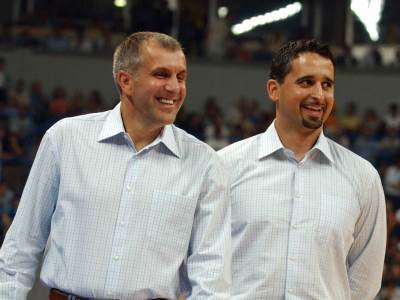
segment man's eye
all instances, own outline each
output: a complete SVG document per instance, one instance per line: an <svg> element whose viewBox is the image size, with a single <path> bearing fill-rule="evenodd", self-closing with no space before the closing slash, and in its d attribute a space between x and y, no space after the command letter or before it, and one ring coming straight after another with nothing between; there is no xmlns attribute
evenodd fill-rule
<svg viewBox="0 0 400 300"><path fill-rule="evenodd" d="M300 86L306 87L309 86L310 86L314 83L310 80L304 80L300 81Z"/></svg>
<svg viewBox="0 0 400 300"><path fill-rule="evenodd" d="M323 84L323 88L326 89L328 89L332 88L333 84L332 82L324 82Z"/></svg>
<svg viewBox="0 0 400 300"><path fill-rule="evenodd" d="M160 72L159 73L155 73L155 76L158 78L166 78L168 75L166 73Z"/></svg>
<svg viewBox="0 0 400 300"><path fill-rule="evenodd" d="M184 75L181 75L177 76L178 81L182 82L185 81L186 81L186 76Z"/></svg>

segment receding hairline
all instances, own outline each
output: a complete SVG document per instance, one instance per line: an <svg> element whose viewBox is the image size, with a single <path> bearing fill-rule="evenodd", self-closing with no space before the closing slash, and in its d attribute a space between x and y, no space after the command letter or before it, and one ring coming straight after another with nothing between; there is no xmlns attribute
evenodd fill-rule
<svg viewBox="0 0 400 300"><path fill-rule="evenodd" d="M138 32L129 36L120 43L115 50L113 57L113 64L122 62L123 61L127 62L122 56L132 55L136 56L130 59L132 63L130 67L135 69L142 59L143 49L149 45L154 44L166 50L175 51L183 51L181 44L174 38L168 35L162 33L154 32Z"/></svg>
<svg viewBox="0 0 400 300"><path fill-rule="evenodd" d="M142 42L141 42L138 48L139 59L141 58L143 54L143 50L147 47L151 48L153 46L159 46L161 49L166 50L172 52L182 52L182 54L184 54L181 46L179 43L175 44L164 43L161 41L155 38L151 38Z"/></svg>
<svg viewBox="0 0 400 300"><path fill-rule="evenodd" d="M330 58L320 54L321 53L310 51L306 51L298 53L297 53L289 63L290 68L289 69L289 73L293 66L293 63L294 61L299 59L303 57L308 54L315 55L327 61L332 65L334 70L335 70L335 65Z"/></svg>
<svg viewBox="0 0 400 300"><path fill-rule="evenodd" d="M142 61L143 50L145 47L154 43L153 45L158 45L159 47L168 51L180 51L184 54L182 46L178 40L169 35L157 32L136 32L125 38L116 48L113 55L113 76L119 90L116 77L118 72L123 71L134 71Z"/></svg>

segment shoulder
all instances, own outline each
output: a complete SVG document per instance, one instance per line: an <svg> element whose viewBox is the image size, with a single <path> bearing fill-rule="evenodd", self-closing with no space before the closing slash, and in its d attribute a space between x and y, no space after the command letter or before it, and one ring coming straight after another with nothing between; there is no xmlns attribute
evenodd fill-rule
<svg viewBox="0 0 400 300"><path fill-rule="evenodd" d="M54 132L72 129L77 129L81 127L89 127L98 124L103 124L107 117L110 111L106 111L104 112L94 113L81 115L62 119L54 124L49 130L50 131L56 131Z"/></svg>
<svg viewBox="0 0 400 300"><path fill-rule="evenodd" d="M95 133L100 131L110 111L106 111L104 112L94 113L65 118L60 120L48 129L48 135L52 136L69 135L76 135L82 133L86 135Z"/></svg>
<svg viewBox="0 0 400 300"><path fill-rule="evenodd" d="M184 162L189 163L194 170L201 171L199 170L208 171L217 171L221 176L225 174L226 169L222 161L215 150L207 144L205 142L201 141L192 135L174 125L173 124L172 128L177 143L180 150L181 157Z"/></svg>
<svg viewBox="0 0 400 300"><path fill-rule="evenodd" d="M347 173L352 174L354 178L362 180L370 181L374 179L379 176L378 172L372 164L368 161L357 154L339 144L328 138L328 142L335 164L343 173Z"/></svg>
<svg viewBox="0 0 400 300"><path fill-rule="evenodd" d="M231 163L235 163L237 160L245 158L248 159L256 158L258 154L259 147L260 141L262 134L257 135L253 136L240 141L234 143L218 151L218 154L224 162L229 164Z"/></svg>
<svg viewBox="0 0 400 300"><path fill-rule="evenodd" d="M181 151L184 156L193 155L200 155L198 154L205 155L211 157L216 156L216 152L209 145L188 133L184 130L173 125L171 127L173 131L176 141Z"/></svg>

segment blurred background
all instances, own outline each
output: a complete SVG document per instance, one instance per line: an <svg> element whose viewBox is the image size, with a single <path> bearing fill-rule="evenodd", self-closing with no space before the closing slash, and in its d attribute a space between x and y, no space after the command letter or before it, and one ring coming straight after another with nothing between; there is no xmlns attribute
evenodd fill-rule
<svg viewBox="0 0 400 300"><path fill-rule="evenodd" d="M111 69L112 53L116 45L131 32L142 30L159 31L173 35L182 43L188 58L189 76L186 102L177 119L177 125L209 144L217 150L231 143L264 131L273 120L274 108L265 91L271 56L287 40L314 36L329 44L337 60L336 89L336 106L325 127L326 135L370 161L380 172L386 195L388 231L387 251L382 291L377 299L400 299L400 105L398 88L400 84L400 0L305 0L301 1L255 0L82 0L1 0L0 6L0 243L12 221L24 184L41 138L46 130L59 119L80 114L101 111L112 108L118 101L118 94L113 82ZM29 299L47 299L46 289L35 287Z"/></svg>

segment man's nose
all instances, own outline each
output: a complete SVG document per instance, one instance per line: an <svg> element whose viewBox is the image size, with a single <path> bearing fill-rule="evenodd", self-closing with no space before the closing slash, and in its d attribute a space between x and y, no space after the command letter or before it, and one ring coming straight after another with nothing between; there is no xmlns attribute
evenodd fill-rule
<svg viewBox="0 0 400 300"><path fill-rule="evenodd" d="M321 100L324 96L324 92L323 88L321 84L315 84L313 87L312 93L312 97L315 99Z"/></svg>
<svg viewBox="0 0 400 300"><path fill-rule="evenodd" d="M176 78L172 78L170 79L169 79L165 86L165 89L169 92L174 93L179 91L179 85L180 87L178 80Z"/></svg>

